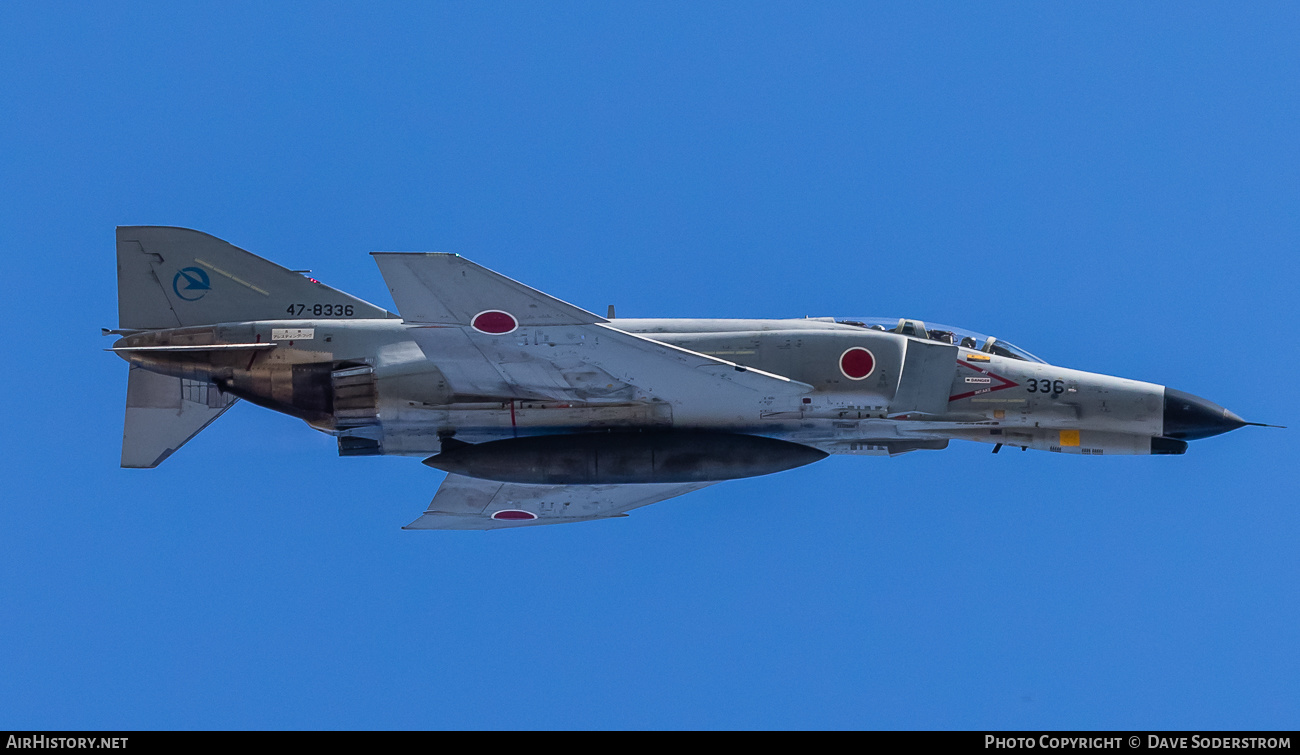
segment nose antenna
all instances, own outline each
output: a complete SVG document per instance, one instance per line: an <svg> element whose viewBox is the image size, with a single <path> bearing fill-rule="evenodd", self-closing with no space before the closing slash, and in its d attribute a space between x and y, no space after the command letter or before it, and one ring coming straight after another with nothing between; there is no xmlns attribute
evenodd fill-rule
<svg viewBox="0 0 1300 755"><path fill-rule="evenodd" d="M1270 428L1287 429L1287 426L1275 425L1262 423L1246 422L1245 425L1249 426L1270 427Z"/></svg>

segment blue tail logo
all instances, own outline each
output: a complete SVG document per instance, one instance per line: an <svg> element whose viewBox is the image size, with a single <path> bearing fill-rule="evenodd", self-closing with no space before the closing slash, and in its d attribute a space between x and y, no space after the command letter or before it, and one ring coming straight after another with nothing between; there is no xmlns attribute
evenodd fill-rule
<svg viewBox="0 0 1300 755"><path fill-rule="evenodd" d="M187 301L196 301L202 298L210 288L210 279L205 271L196 267L187 267L178 271L173 280L173 290L180 299Z"/></svg>

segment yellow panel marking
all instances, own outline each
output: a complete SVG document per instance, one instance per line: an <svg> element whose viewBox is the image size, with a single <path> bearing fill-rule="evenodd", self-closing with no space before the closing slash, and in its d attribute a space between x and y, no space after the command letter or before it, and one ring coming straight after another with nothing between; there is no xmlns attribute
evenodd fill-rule
<svg viewBox="0 0 1300 755"><path fill-rule="evenodd" d="M1078 430L1061 430L1059 435L1060 439L1060 445L1063 447L1080 447L1080 434Z"/></svg>
<svg viewBox="0 0 1300 755"><path fill-rule="evenodd" d="M987 362L991 361L990 357L986 355L978 354L969 354L965 357L968 361Z"/></svg>

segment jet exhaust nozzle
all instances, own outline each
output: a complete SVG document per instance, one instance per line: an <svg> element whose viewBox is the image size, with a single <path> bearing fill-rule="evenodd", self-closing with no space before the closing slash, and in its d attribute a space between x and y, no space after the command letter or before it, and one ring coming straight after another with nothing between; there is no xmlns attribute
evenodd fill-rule
<svg viewBox="0 0 1300 755"><path fill-rule="evenodd" d="M764 475L799 467L827 457L827 452L801 444L752 435L703 432L649 432L645 433L593 433L508 439L478 444L446 443L442 453L424 460L424 464L458 475L521 484L575 485L710 482Z"/></svg>

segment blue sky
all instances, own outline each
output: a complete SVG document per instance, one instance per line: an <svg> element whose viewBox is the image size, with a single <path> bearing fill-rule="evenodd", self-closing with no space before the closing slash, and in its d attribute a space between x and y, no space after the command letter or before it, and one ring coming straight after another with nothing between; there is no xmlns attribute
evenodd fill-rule
<svg viewBox="0 0 1300 755"><path fill-rule="evenodd" d="M406 532L442 478L411 458L337 458L332 441L296 421L242 403L155 471L118 469L126 371L97 329L116 326L114 225L193 226L386 307L392 305L368 251L453 251L590 310L616 304L620 316L778 317L870 315L915 317L997 334L1056 364L1161 383L1217 401L1251 420L1298 426L1293 391L1300 225L1300 13L1293 4L1069 4L455 3L7 3L0 6L0 222L8 274L2 304L12 356L2 378L9 414L0 523L0 727L24 729L289 728L1294 728L1300 709L1300 566L1294 431L1250 428L1193 444L1187 456L1090 459L962 444L894 459L836 458L780 475L728 483L606 522L493 533Z"/></svg>

